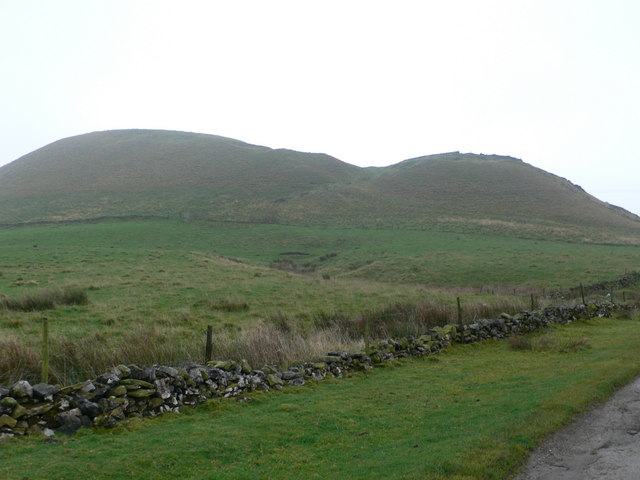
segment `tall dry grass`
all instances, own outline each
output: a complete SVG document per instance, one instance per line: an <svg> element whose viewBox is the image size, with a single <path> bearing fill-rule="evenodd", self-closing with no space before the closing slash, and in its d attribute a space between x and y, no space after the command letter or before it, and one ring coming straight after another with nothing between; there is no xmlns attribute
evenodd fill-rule
<svg viewBox="0 0 640 480"><path fill-rule="evenodd" d="M31 346L26 345L23 341L13 335L5 338L0 339L0 385L4 385L23 378L31 380L39 378L41 359L39 352Z"/></svg>
<svg viewBox="0 0 640 480"><path fill-rule="evenodd" d="M197 356L198 347L196 343L176 338L175 333L169 329L158 327L142 325L136 325L128 335L120 339L113 339L100 335L82 339L64 339L51 341L50 350L50 370L52 378L59 383L65 384L97 376L112 366L119 364L129 364L146 365L157 364L176 365L186 361L203 360Z"/></svg>
<svg viewBox="0 0 640 480"><path fill-rule="evenodd" d="M341 331L350 338L357 338L362 336L366 324L368 322L371 336L375 338L383 338L422 334L434 327L458 323L458 311L457 306L444 303L397 303L376 311L367 312L355 318L350 318L339 315L320 314L315 317L315 325L322 327L337 325ZM492 299L491 304L479 300L463 302L461 311L463 323L470 323L481 318L495 318L502 313L512 314L530 308L530 301L520 298L512 298L507 297Z"/></svg>
<svg viewBox="0 0 640 480"><path fill-rule="evenodd" d="M130 335L120 339L110 340L99 335L82 339L53 339L49 345L50 357L49 365L50 383L70 384L98 376L110 367L119 364L133 364L144 366L155 364L178 365L190 361L201 363L205 361L204 355L205 337L203 332L201 338L182 339L176 338L174 330L164 327L151 327L139 325ZM269 364L279 364L321 357L331 350L357 350L361 348L360 342L346 337L337 326L329 328L314 328L304 331L294 324L287 332L268 322L239 331L222 330L213 336L213 347L214 359L246 360L256 368ZM10 384L19 379L40 382L41 355L39 346L28 346L24 341L14 337L0 342L0 385Z"/></svg>
<svg viewBox="0 0 640 480"><path fill-rule="evenodd" d="M433 327L456 322L458 313L455 305L397 303L380 310L366 313L354 318L336 313L321 313L316 315L311 323L290 317L284 312L276 313L257 325L240 330L224 328L213 335L213 354L215 359L247 360L255 369L267 364L279 364L318 358L333 350L362 351L365 323L369 324L371 339L423 334ZM185 336L183 322L176 318L174 323L167 321L151 325L136 324L125 336L99 334L83 339L57 338L52 331L49 367L51 383L68 384L95 377L114 365L123 363L144 366L155 364L179 365L187 361L204 362L205 331ZM8 384L19 379L40 381L40 347L35 343L28 343L16 336L0 341L0 384ZM467 302L463 307L463 318L468 322L481 317L492 318L503 312L513 313L526 307L526 301L505 298L486 304L482 302Z"/></svg>
<svg viewBox="0 0 640 480"><path fill-rule="evenodd" d="M355 350L363 348L359 339L353 339L337 325L319 328L315 327L304 330L296 323L290 324L285 330L278 325L267 322L234 334L228 333L221 333L215 336L213 342L215 358L225 359L247 359L251 365L258 366L269 364L278 364L317 358L325 355L332 350Z"/></svg>

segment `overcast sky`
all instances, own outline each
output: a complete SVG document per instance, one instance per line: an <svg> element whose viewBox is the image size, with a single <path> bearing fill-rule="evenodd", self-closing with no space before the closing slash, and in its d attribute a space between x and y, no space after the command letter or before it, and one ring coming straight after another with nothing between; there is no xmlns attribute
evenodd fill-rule
<svg viewBox="0 0 640 480"><path fill-rule="evenodd" d="M427 154L454 151L511 155L575 182L600 199L640 213L640 0L480 0L366 1L352 0L294 1L99 0L0 0L0 166L60 138L99 130L138 128L181 130L221 135L267 146L326 153L359 166L380 166Z"/></svg>

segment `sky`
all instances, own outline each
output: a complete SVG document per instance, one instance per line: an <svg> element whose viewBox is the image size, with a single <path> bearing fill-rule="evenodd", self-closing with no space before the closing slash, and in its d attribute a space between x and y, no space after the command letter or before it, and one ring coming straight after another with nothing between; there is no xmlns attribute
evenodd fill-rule
<svg viewBox="0 0 640 480"><path fill-rule="evenodd" d="M509 155L572 181L599 198L640 215L640 2L636 0L365 0L222 1L212 0L0 0L0 166L59 139L94 131L131 128L179 130L220 135L271 147L326 153L358 166L384 166L418 156L453 151Z"/></svg>

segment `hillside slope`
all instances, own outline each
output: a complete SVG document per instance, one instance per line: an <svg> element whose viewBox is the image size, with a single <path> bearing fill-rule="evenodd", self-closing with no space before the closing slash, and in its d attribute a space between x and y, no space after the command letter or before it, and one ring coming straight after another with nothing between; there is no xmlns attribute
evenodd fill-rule
<svg viewBox="0 0 640 480"><path fill-rule="evenodd" d="M561 233L582 230L592 235L598 231L602 234L610 230L621 232L626 231L630 235L629 240L638 233L639 217L623 209L608 204L597 199L569 181L511 157L492 155L461 154L455 152L447 154L434 155L405 161L385 169L382 174L371 180L369 187L370 191L383 191L397 204L402 204L418 218L425 212L438 218L440 222L456 224L494 225L513 229L515 223L519 228L543 228Z"/></svg>
<svg viewBox="0 0 640 480"><path fill-rule="evenodd" d="M510 157L453 153L420 157L382 168L360 168L326 155L266 148L219 136L180 132L149 130L121 130L86 134L57 141L0 168L0 224L87 219L109 216L151 215L165 217L308 225L352 225L391 228L439 228L463 230L488 230L493 232L581 241L640 244L640 218L624 210L600 201L568 181Z"/></svg>
<svg viewBox="0 0 640 480"><path fill-rule="evenodd" d="M0 222L78 219L109 215L167 215L194 210L200 213L225 206L277 200L283 196L303 192L319 184L346 181L359 172L359 168L322 154L309 154L286 150L276 150L218 136L177 132L142 130L125 130L92 133L60 140L33 152L0 169Z"/></svg>

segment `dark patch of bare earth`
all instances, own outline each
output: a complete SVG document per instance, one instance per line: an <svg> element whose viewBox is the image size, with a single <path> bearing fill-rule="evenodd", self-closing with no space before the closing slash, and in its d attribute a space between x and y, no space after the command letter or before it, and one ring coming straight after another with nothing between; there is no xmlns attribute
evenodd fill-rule
<svg viewBox="0 0 640 480"><path fill-rule="evenodd" d="M616 480L640 480L640 376L631 383L617 392L609 401L580 416L575 422L555 434L531 455L524 471L512 480L593 480L597 479Z"/></svg>

